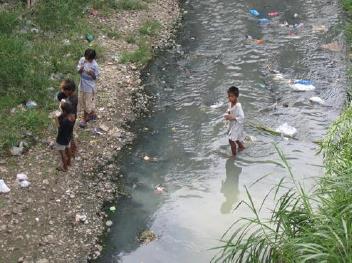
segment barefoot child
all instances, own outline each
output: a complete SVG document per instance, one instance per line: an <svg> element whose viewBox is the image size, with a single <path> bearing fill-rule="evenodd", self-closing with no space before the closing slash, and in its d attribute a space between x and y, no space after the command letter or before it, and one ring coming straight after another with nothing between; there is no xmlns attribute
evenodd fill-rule
<svg viewBox="0 0 352 263"><path fill-rule="evenodd" d="M86 123L91 120L95 120L96 118L95 108L96 90L96 80L99 75L99 67L95 59L96 57L96 53L94 49L87 49L84 54L84 57L81 58L77 66L77 69L81 77L79 86L80 88L79 100L80 106L80 110L84 112L80 122L80 127L86 127Z"/></svg>
<svg viewBox="0 0 352 263"><path fill-rule="evenodd" d="M61 115L57 117L58 127L58 132L56 140L55 149L58 150L60 158L60 165L57 170L66 172L68 169L68 167L71 163L71 151L69 147L72 136L75 119L75 115L71 103L61 100L60 106L62 111Z"/></svg>
<svg viewBox="0 0 352 263"><path fill-rule="evenodd" d="M229 107L227 112L224 116L225 119L229 121L229 127L228 136L231 149L233 156L236 156L237 151L236 150L236 143L238 146L240 151L245 148L243 144L244 134L244 114L241 105L238 100L239 94L239 88L233 86L228 89L227 94L228 92Z"/></svg>
<svg viewBox="0 0 352 263"><path fill-rule="evenodd" d="M66 101L71 103L73 110L74 115L75 113L75 118L77 118L77 112L78 98L76 94L76 85L74 81L69 79L68 79L61 81L60 87L60 91L57 96L57 97L60 102L64 99ZM72 136L70 146L72 157L76 157L75 156L77 152L77 147L73 134Z"/></svg>

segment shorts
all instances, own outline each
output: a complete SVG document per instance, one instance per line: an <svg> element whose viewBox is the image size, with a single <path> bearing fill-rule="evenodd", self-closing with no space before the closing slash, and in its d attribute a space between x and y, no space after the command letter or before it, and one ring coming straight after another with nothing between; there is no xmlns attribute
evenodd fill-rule
<svg viewBox="0 0 352 263"><path fill-rule="evenodd" d="M91 93L80 91L79 101L80 111L83 111L87 113L91 113L95 111L95 107L96 93Z"/></svg>
<svg viewBox="0 0 352 263"><path fill-rule="evenodd" d="M63 145L59 144L56 142L54 146L54 149L60 151L65 151L66 148L69 148L69 145Z"/></svg>

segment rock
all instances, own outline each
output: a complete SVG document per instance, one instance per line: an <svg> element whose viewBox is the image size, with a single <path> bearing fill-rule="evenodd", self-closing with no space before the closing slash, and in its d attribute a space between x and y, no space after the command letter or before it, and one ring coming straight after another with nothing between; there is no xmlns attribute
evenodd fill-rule
<svg viewBox="0 0 352 263"><path fill-rule="evenodd" d="M144 231L139 235L138 240L139 242L143 244L147 244L151 242L156 239L157 239L157 237L153 231L150 230L146 230Z"/></svg>
<svg viewBox="0 0 352 263"><path fill-rule="evenodd" d="M40 259L35 262L37 263L49 263L49 260L45 258L41 259Z"/></svg>
<svg viewBox="0 0 352 263"><path fill-rule="evenodd" d="M17 261L19 263L25 262L24 261L24 257L20 257Z"/></svg>
<svg viewBox="0 0 352 263"><path fill-rule="evenodd" d="M101 124L99 127L102 131L107 132L109 131L109 127L104 124Z"/></svg>
<svg viewBox="0 0 352 263"><path fill-rule="evenodd" d="M45 179L41 182L45 185L49 185L49 180L47 179Z"/></svg>

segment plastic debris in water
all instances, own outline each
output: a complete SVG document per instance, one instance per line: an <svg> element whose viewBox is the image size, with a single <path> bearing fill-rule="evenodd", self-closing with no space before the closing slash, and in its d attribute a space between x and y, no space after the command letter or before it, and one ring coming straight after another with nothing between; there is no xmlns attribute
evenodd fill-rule
<svg viewBox="0 0 352 263"><path fill-rule="evenodd" d="M269 12L268 15L270 17L274 17L279 16L279 12L275 11L271 12Z"/></svg>
<svg viewBox="0 0 352 263"><path fill-rule="evenodd" d="M150 157L148 156L144 156L144 158L142 158L146 161L149 161L150 159Z"/></svg>
<svg viewBox="0 0 352 263"><path fill-rule="evenodd" d="M298 83L296 84L291 85L292 89L295 91L311 91L315 90L315 86L311 85L300 84Z"/></svg>
<svg viewBox="0 0 352 263"><path fill-rule="evenodd" d="M0 179L0 193L6 193L10 192L10 189L6 184L3 179Z"/></svg>
<svg viewBox="0 0 352 263"><path fill-rule="evenodd" d="M166 192L165 186L164 188L163 186L159 184L154 187L154 192L160 194Z"/></svg>
<svg viewBox="0 0 352 263"><path fill-rule="evenodd" d="M314 103L321 104L321 105L325 105L325 101L319 97L315 96L313 97L312 97L308 100Z"/></svg>
<svg viewBox="0 0 352 263"><path fill-rule="evenodd" d="M270 20L266 18L262 18L258 19L259 26L260 25L266 25L270 24Z"/></svg>
<svg viewBox="0 0 352 263"><path fill-rule="evenodd" d="M112 206L108 209L112 212L115 212L116 211L116 207L114 206Z"/></svg>
<svg viewBox="0 0 352 263"><path fill-rule="evenodd" d="M294 84L311 85L314 83L310 80L305 80L301 79L299 80L294 80Z"/></svg>
<svg viewBox="0 0 352 263"><path fill-rule="evenodd" d="M297 134L297 129L291 126L290 126L286 123L285 123L281 125L276 129L276 132L278 132L285 136L293 137L293 136Z"/></svg>
<svg viewBox="0 0 352 263"><path fill-rule="evenodd" d="M250 9L249 12L252 16L256 16L254 17L260 16L260 13L255 9Z"/></svg>

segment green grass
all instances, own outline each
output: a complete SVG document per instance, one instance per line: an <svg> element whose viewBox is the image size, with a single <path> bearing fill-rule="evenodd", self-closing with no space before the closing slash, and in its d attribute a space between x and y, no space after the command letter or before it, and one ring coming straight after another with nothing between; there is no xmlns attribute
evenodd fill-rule
<svg viewBox="0 0 352 263"><path fill-rule="evenodd" d="M161 25L159 21L155 20L150 20L152 21L147 21L143 24L139 30L139 33L143 35L151 36L155 36L161 27Z"/></svg>
<svg viewBox="0 0 352 263"><path fill-rule="evenodd" d="M123 10L142 10L147 8L147 4L144 1L140 0L117 0L116 4L116 8Z"/></svg>
<svg viewBox="0 0 352 263"><path fill-rule="evenodd" d="M135 63L140 65L144 65L149 62L153 55L152 51L148 44L140 44L137 50L130 52L126 52L122 53L120 61L122 63Z"/></svg>

